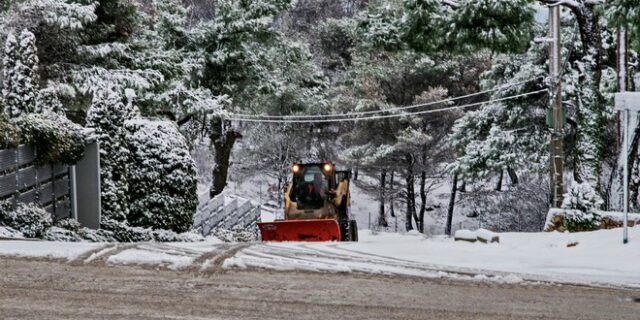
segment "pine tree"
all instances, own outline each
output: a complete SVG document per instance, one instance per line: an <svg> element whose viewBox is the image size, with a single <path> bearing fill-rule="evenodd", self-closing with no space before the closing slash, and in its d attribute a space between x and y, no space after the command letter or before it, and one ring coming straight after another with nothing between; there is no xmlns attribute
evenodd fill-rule
<svg viewBox="0 0 640 320"><path fill-rule="evenodd" d="M21 33L19 37L19 50L18 50L21 63L21 67L17 66L18 72L20 76L18 84L22 89L22 100L21 113L34 113L36 108L36 103L39 87L38 58L37 53L36 40L33 33L25 29Z"/></svg>
<svg viewBox="0 0 640 320"><path fill-rule="evenodd" d="M33 33L25 29L20 34L17 40L12 32L8 36L5 45L3 95L5 102L7 114L11 117L16 117L28 113L34 112L36 108L36 102L39 85L38 62L37 50Z"/></svg>
<svg viewBox="0 0 640 320"><path fill-rule="evenodd" d="M13 32L10 32L7 37L5 43L3 65L3 85L2 94L4 102L4 110L9 117L13 117L15 110L19 110L21 102L20 97L20 93L18 85L18 76L16 66L19 62L18 42Z"/></svg>
<svg viewBox="0 0 640 320"><path fill-rule="evenodd" d="M130 104L125 105L122 101L122 97L112 88L106 88L94 95L92 104L87 114L87 127L95 129L100 145L102 204L102 217L103 221L111 220L126 221L129 210L129 189L127 179L127 165L130 154L127 146L125 122L135 116L135 111Z"/></svg>

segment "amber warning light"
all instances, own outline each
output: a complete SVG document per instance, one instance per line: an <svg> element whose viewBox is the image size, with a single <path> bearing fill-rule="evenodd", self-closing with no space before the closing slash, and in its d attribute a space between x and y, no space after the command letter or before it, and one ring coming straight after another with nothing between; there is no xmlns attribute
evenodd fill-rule
<svg viewBox="0 0 640 320"><path fill-rule="evenodd" d="M292 167L292 169L293 173L297 174L300 170L300 166L298 164L294 164Z"/></svg>

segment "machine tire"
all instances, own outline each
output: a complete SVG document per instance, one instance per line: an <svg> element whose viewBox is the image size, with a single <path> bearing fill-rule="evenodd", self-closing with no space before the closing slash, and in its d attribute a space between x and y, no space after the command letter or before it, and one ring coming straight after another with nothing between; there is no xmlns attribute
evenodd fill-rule
<svg viewBox="0 0 640 320"><path fill-rule="evenodd" d="M350 241L351 237L350 226L350 221L346 219L341 219L338 221L340 229L341 237L340 241Z"/></svg>
<svg viewBox="0 0 640 320"><path fill-rule="evenodd" d="M356 220L350 220L349 223L349 241L356 242L358 241L358 231L357 224Z"/></svg>

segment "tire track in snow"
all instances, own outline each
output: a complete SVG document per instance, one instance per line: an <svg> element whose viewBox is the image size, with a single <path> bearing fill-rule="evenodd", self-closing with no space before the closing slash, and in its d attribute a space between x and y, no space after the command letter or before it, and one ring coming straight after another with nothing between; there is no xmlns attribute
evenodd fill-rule
<svg viewBox="0 0 640 320"><path fill-rule="evenodd" d="M200 271L201 273L210 274L224 272L224 263L229 259L234 257L239 252L253 245L249 243L243 243L241 244L231 245L229 248L223 251L219 254L217 254L212 257L208 257L202 256Z"/></svg>

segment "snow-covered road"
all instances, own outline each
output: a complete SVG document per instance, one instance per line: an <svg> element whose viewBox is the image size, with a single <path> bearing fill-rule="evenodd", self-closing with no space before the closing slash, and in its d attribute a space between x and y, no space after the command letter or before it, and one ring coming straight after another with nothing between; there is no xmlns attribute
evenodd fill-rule
<svg viewBox="0 0 640 320"><path fill-rule="evenodd" d="M444 237L426 238L419 234L408 234L404 235L387 233L373 234L362 229L359 243L269 243L233 244L223 243L215 239L196 243L142 243L134 244L80 243L29 241L0 241L0 256L13 256L62 259L75 264L103 263L109 265L133 264L172 269L190 269L204 272L217 268L256 268L276 270L293 270L336 273L349 272L395 275L406 275L430 278L452 278L476 281L514 282L533 281L640 287L640 227L630 229L631 243L622 246L620 229L582 233L505 233L500 235L500 243L490 244L459 242Z"/></svg>

